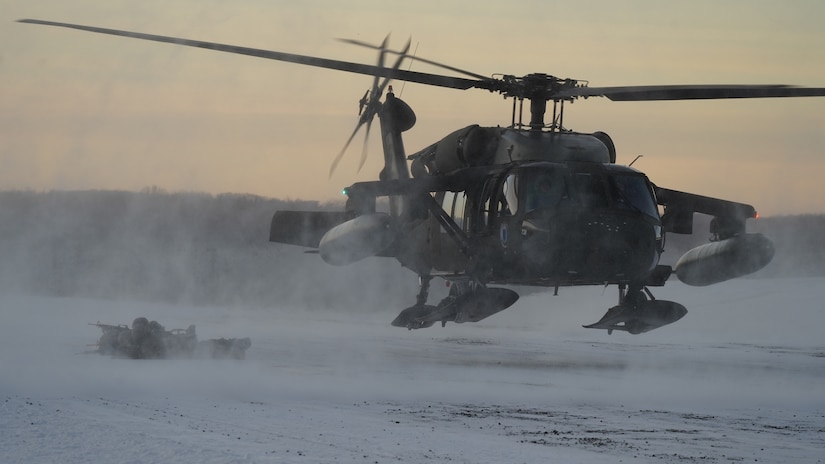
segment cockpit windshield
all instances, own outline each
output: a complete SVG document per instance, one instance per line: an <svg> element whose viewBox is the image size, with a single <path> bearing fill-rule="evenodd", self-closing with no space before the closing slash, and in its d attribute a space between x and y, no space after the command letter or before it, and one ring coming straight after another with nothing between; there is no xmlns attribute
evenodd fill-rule
<svg viewBox="0 0 825 464"><path fill-rule="evenodd" d="M614 204L619 208L626 208L635 210L647 215L658 220L659 218L658 210L652 193L649 186L644 177L639 175L617 174L610 175L609 180L615 192Z"/></svg>
<svg viewBox="0 0 825 464"><path fill-rule="evenodd" d="M537 209L543 209L552 208L558 205L562 198L567 197L567 188L563 173L559 170L551 169L539 169L541 170L528 171L524 172L525 181L522 185L524 192L524 203L525 211L528 212Z"/></svg>
<svg viewBox="0 0 825 464"><path fill-rule="evenodd" d="M523 200L523 207L522 212L527 213L539 209L552 209L565 205L576 205L588 209L606 208L609 204L603 176L586 172L569 173L565 168L542 167L522 171L519 176L519 187Z"/></svg>
<svg viewBox="0 0 825 464"><path fill-rule="evenodd" d="M658 220L659 215L655 200L649 184L644 176L636 173L619 171L605 172L571 171L561 166L532 166L528 169L521 170L508 175L503 186L504 194L511 214L528 213L534 210L545 209L553 209L567 205L592 210L611 208L637 211Z"/></svg>

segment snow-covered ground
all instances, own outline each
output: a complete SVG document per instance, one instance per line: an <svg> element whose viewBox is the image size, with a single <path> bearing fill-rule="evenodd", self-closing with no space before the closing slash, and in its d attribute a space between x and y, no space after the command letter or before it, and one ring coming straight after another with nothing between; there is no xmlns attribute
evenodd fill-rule
<svg viewBox="0 0 825 464"><path fill-rule="evenodd" d="M358 462L509 462L745 462L808 463L825 461L825 278L776 280L737 280L706 288L689 288L675 281L654 291L659 298L680 301L690 310L685 318L674 324L640 336L584 329L580 325L596 321L616 299L615 288L562 289L558 297L546 292L526 295L512 308L480 323L408 331L388 325L404 304L388 301L389 309L377 314L343 308L337 313L294 308L217 308L3 294L0 298L0 463L170 462ZM128 323L142 315L172 328L196 324L199 338L252 337L246 361L165 360L136 361L81 354L100 334L89 322Z"/></svg>

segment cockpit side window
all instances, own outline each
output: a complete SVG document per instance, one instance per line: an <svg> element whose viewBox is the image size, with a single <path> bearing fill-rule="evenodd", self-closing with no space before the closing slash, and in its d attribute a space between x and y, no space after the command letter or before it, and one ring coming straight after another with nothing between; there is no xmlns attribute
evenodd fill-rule
<svg viewBox="0 0 825 464"><path fill-rule="evenodd" d="M519 206L517 188L518 190L518 178L516 174L509 174L502 185L503 201L500 212L501 215L511 215L517 213Z"/></svg>

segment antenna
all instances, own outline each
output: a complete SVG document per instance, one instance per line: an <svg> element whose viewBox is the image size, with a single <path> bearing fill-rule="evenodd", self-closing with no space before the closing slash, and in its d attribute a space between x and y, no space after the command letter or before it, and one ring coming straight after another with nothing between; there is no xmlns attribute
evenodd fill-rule
<svg viewBox="0 0 825 464"><path fill-rule="evenodd" d="M410 71L414 60L416 56L418 47L419 46L419 42L417 42L412 55L410 63L408 67L408 71ZM401 89L399 93L399 99L403 94L403 92L405 87L406 81L402 81L402 85Z"/></svg>

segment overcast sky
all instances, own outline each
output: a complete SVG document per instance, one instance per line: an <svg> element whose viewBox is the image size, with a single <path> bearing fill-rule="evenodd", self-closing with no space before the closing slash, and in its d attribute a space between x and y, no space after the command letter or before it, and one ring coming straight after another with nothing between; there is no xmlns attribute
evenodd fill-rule
<svg viewBox="0 0 825 464"><path fill-rule="evenodd" d="M341 188L359 180L375 179L382 163L379 139L373 136L368 163L356 174L361 142L355 142L332 178L327 178L330 164L355 126L358 100L372 83L368 77L204 50L13 22L20 18L35 18L154 33L368 63L376 61L376 52L333 41L337 36L379 43L388 32L397 49L411 36L418 55L485 75L542 73L587 80L594 86L661 84L791 84L825 87L825 28L821 27L825 4L819 0L761 1L526 1L516 2L383 1L173 0L0 1L0 189L140 189L152 186L172 191L234 192L325 201L340 197ZM635 164L660 186L750 203L763 215L825 212L825 98L626 103L593 98L567 107L565 126L580 131L606 130L616 141L619 163L628 163L640 153L645 156ZM509 125L511 102L482 90L455 91L407 83L401 96L418 113L418 125L406 133L405 146L411 154L463 125ZM416 62L413 70L442 72Z"/></svg>

